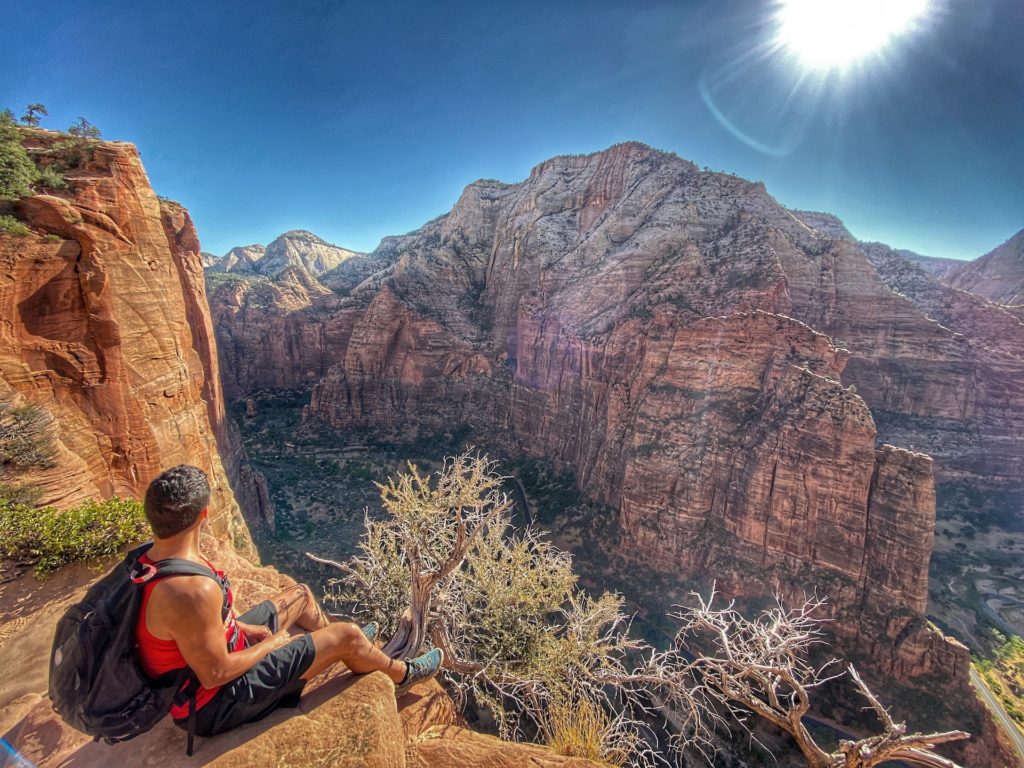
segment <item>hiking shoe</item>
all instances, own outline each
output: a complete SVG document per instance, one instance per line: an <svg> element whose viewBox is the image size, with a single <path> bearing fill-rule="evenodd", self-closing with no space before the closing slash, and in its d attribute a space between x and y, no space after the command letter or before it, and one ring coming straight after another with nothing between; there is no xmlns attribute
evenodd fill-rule
<svg viewBox="0 0 1024 768"><path fill-rule="evenodd" d="M380 630L377 622L371 622L361 628L362 633L371 643L375 642Z"/></svg>
<svg viewBox="0 0 1024 768"><path fill-rule="evenodd" d="M417 684L433 678L441 668L444 658L443 652L436 648L414 659L404 659L407 666L406 678L396 687L396 697L400 697Z"/></svg>

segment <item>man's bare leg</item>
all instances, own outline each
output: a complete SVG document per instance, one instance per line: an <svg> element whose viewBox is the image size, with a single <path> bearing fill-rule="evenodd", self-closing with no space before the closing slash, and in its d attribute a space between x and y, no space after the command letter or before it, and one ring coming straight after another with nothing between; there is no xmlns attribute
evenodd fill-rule
<svg viewBox="0 0 1024 768"><path fill-rule="evenodd" d="M346 622L336 622L311 632L315 650L315 659L307 671L302 675L302 679L309 680L331 665L340 661L354 672L360 674L375 671L383 671L397 684L402 682L406 673L406 664L402 661L390 658L368 640L357 625Z"/></svg>
<svg viewBox="0 0 1024 768"><path fill-rule="evenodd" d="M270 598L277 608L280 629L288 630L295 626L308 631L312 631L324 628L332 623L331 619L318 603L311 589L306 584L297 584Z"/></svg>
<svg viewBox="0 0 1024 768"><path fill-rule="evenodd" d="M403 681L407 668L403 661L390 658L365 637L359 627L352 623L332 621L316 600L311 589L307 585L299 584L285 590L271 598L278 610L280 629L287 630L294 626L309 631L313 640L316 656L309 669L301 677L307 681L336 662L342 662L352 671L359 674L382 670L397 684Z"/></svg>

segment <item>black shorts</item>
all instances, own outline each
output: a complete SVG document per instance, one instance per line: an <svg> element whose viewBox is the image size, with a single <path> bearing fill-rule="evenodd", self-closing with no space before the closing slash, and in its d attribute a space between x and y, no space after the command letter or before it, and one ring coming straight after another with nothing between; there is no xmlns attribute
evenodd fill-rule
<svg viewBox="0 0 1024 768"><path fill-rule="evenodd" d="M211 736L262 718L281 706L297 706L305 681L300 677L312 664L316 654L310 633L298 636L288 644L270 653L243 675L222 686L210 700L196 712L196 735ZM243 623L266 626L274 632L278 632L279 624L276 606L268 599L236 618ZM188 718L174 721L179 727L187 729Z"/></svg>

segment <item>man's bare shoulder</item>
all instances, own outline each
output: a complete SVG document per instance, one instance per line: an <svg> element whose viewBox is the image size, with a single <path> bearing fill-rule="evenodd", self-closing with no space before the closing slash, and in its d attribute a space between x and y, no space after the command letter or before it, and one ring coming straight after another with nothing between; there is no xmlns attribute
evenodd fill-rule
<svg viewBox="0 0 1024 768"><path fill-rule="evenodd" d="M190 611L207 606L213 606L219 613L222 597L220 586L212 578L196 575L181 575L163 578L153 589L151 600L160 606L161 612L175 613L179 610Z"/></svg>

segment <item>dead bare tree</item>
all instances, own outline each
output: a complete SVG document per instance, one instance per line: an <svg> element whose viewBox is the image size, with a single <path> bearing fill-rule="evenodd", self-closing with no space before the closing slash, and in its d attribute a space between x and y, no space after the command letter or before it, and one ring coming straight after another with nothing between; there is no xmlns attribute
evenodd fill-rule
<svg viewBox="0 0 1024 768"><path fill-rule="evenodd" d="M469 453L447 460L433 482L410 465L410 471L380 488L387 519L367 519L360 554L341 564L309 555L344 572L328 596L377 621L394 634L383 650L394 656L414 656L426 642L445 650L447 676L462 703L470 694L493 711L503 736L516 739L532 732L569 754L640 766L669 763L645 737L645 715L670 710L679 731L669 739L675 757L694 749L712 763L715 731L732 717L742 724L753 713L791 734L812 768L869 768L890 759L951 768L956 765L932 752L935 745L968 737L965 733L907 734L904 723L895 723L851 668L852 680L881 718L883 734L841 744L838 750L828 754L813 740L804 723L813 689L840 674L836 661L816 668L807 661L809 647L820 640L819 600L789 611L780 604L749 621L730 605L717 609L696 594L697 606L674 614L681 626L671 647L661 652L630 636L630 622L619 595L589 596L578 589L570 558L533 530L511 531L509 499L491 460ZM688 650L698 635L709 641L711 652L694 655Z"/></svg>
<svg viewBox="0 0 1024 768"><path fill-rule="evenodd" d="M895 722L851 665L847 670L850 678L878 717L883 729L881 734L856 740L842 740L837 751L825 752L808 731L805 719L810 709L810 695L817 686L846 675L835 658L817 667L808 662L810 647L822 642L821 621L815 616L824 601L815 598L794 609L786 609L777 598L776 604L751 621L736 610L732 603L723 608L713 608L714 592L707 600L694 593L697 606L672 615L681 622L676 639L676 647L685 648L689 637L700 636L710 640L712 650L696 657L694 668L724 708L742 723L750 712L772 723L792 736L811 768L870 768L890 760L901 760L925 766L957 768L955 763L933 752L937 745L966 739L970 735L962 731L924 734L907 732L905 723Z"/></svg>

